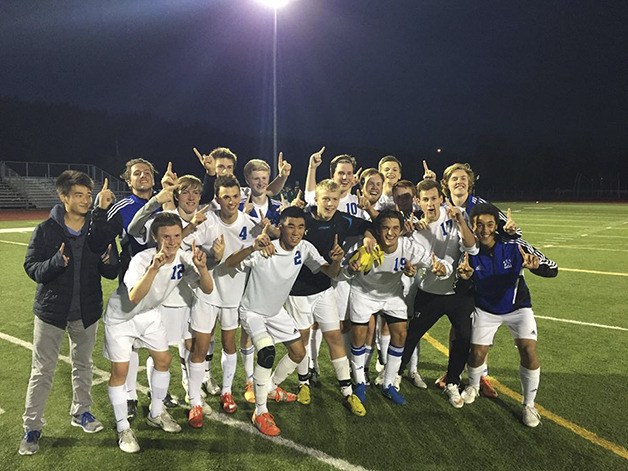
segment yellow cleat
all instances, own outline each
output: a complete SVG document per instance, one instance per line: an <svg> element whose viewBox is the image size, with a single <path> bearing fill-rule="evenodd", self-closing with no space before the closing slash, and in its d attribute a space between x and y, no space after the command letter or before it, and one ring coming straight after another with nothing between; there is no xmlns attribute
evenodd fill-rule
<svg viewBox="0 0 628 471"><path fill-rule="evenodd" d="M244 397L247 402L253 404L255 403L255 396L254 387L252 382L247 382L245 388Z"/></svg>
<svg viewBox="0 0 628 471"><path fill-rule="evenodd" d="M298 402L304 405L309 405L311 402L310 390L310 386L307 384L301 384L300 386L299 384L299 389L297 395L297 402Z"/></svg>
<svg viewBox="0 0 628 471"><path fill-rule="evenodd" d="M352 394L343 398L343 405L348 409L355 415L362 417L366 415L366 410L364 406L356 394Z"/></svg>

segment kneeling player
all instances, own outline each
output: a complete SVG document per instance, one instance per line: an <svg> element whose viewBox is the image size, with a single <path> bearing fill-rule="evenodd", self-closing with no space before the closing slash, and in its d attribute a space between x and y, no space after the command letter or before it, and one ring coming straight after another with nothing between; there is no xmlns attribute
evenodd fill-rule
<svg viewBox="0 0 628 471"><path fill-rule="evenodd" d="M213 282L207 269L205 253L194 246L191 254L181 250L182 222L177 214L163 213L156 216L151 227L151 234L158 246L141 252L132 258L123 283L110 298L105 316L105 355L112 363L108 392L113 407L118 435L118 444L123 451L132 453L139 451L139 446L127 418L126 392L124 386L128 370L132 347L135 342L147 348L154 361L154 370L152 374L150 411L147 421L149 425L161 428L167 432L179 432L181 428L164 408L163 402L169 386L171 357L169 352L167 335L162 323L159 308L181 281L196 284L207 294L213 290Z"/></svg>

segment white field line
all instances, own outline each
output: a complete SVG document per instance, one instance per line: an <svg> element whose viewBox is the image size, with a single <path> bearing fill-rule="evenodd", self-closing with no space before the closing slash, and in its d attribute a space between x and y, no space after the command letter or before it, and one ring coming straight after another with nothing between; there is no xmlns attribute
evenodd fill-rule
<svg viewBox="0 0 628 471"><path fill-rule="evenodd" d="M0 233L21 233L32 232L35 228L35 226L31 227L19 228L8 228L0 229Z"/></svg>
<svg viewBox="0 0 628 471"><path fill-rule="evenodd" d="M1 243L4 243L14 245L22 246L27 247L28 245L27 243L17 242L14 241L0 240Z"/></svg>
<svg viewBox="0 0 628 471"><path fill-rule="evenodd" d="M4 409L0 408L0 415L4 414L6 411Z"/></svg>
<svg viewBox="0 0 628 471"><path fill-rule="evenodd" d="M540 234L544 236L553 235L565 237L571 239L576 239L580 237L603 238L613 238L628 239L628 236L612 235L593 233L570 234L566 234L563 232L558 232L536 231L530 231L524 230L524 238L529 234Z"/></svg>
<svg viewBox="0 0 628 471"><path fill-rule="evenodd" d="M298 444L290 440L280 437L270 437L260 434L253 426L250 422L245 422L236 420L217 414L213 414L208 418L210 419L238 429L264 439L293 450L305 455L310 456L321 462L343 471L368 471L367 469L338 458L335 458L319 450ZM32 343L20 339L0 332L0 338L16 345L23 347L32 351L33 347ZM109 373L94 367L93 368L94 373L99 377L94 379L93 385L100 384L109 379ZM138 384L137 389L144 394L148 394L148 388ZM71 365L70 358L60 354L59 359ZM0 414L4 413L4 410L0 409Z"/></svg>
<svg viewBox="0 0 628 471"><path fill-rule="evenodd" d="M553 317L545 316L540 316L535 314L534 317L540 319L550 320L554 321L567 323L595 327L609 329L613 330L628 331L628 328L623 327L606 325L594 323L583 322L574 320L557 318Z"/></svg>
<svg viewBox="0 0 628 471"><path fill-rule="evenodd" d="M599 271L591 270L575 269L559 267L559 271L563 271L570 272L580 273L595 274L602 275L617 276L628 277L628 273L618 272L613 272Z"/></svg>
<svg viewBox="0 0 628 471"><path fill-rule="evenodd" d="M549 243L541 246L543 248L566 249L574 249L590 251L597 251L620 252L628 252L628 249L608 248L595 247L591 247L583 245L577 246L579 245L569 245L555 244Z"/></svg>

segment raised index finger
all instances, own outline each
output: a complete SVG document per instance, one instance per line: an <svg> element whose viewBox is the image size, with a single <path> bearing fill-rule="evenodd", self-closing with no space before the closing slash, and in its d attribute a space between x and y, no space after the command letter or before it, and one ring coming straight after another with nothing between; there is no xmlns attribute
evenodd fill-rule
<svg viewBox="0 0 628 471"><path fill-rule="evenodd" d="M202 163L204 159L203 158L202 154L200 153L196 147L194 147L193 150L199 160Z"/></svg>
<svg viewBox="0 0 628 471"><path fill-rule="evenodd" d="M322 154L325 150L325 146L323 146L317 153L317 154L322 155Z"/></svg>
<svg viewBox="0 0 628 471"><path fill-rule="evenodd" d="M508 220L511 220L512 219L511 212L511 208L508 208L507 211L506 216Z"/></svg>
<svg viewBox="0 0 628 471"><path fill-rule="evenodd" d="M279 152L278 159L278 165L280 168L283 164L283 153L281 152Z"/></svg>
<svg viewBox="0 0 628 471"><path fill-rule="evenodd" d="M426 160L421 161L423 162L424 171L427 172L429 171L429 168L427 164Z"/></svg>
<svg viewBox="0 0 628 471"><path fill-rule="evenodd" d="M105 191L108 190L108 178L105 177L102 187L101 191Z"/></svg>
<svg viewBox="0 0 628 471"><path fill-rule="evenodd" d="M338 244L338 235L337 232L334 236L334 241L333 246L337 246Z"/></svg>

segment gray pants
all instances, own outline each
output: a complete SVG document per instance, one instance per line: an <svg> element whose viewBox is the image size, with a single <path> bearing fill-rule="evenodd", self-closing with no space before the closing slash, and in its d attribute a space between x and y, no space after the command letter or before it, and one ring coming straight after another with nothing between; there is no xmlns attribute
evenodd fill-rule
<svg viewBox="0 0 628 471"><path fill-rule="evenodd" d="M35 316L34 320L33 347L31 373L27 391L23 419L24 428L28 430L40 430L45 423L44 416L45 405L51 390L56 367L59 357L60 346L65 330L46 323ZM70 345L70 356L72 367L72 377L73 397L70 415L78 415L90 410L92 402L91 397L92 373L92 353L95 345L98 322L85 329L81 320L69 322L66 328L68 332Z"/></svg>

